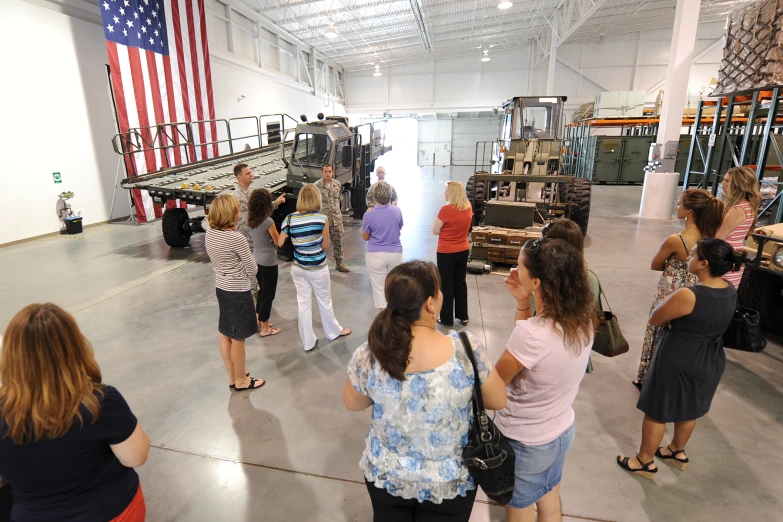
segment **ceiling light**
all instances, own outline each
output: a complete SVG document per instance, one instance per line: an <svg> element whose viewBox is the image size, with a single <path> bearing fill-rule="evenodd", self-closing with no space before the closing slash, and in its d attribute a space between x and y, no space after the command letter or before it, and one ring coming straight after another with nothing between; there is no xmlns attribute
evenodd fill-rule
<svg viewBox="0 0 783 522"><path fill-rule="evenodd" d="M373 76L377 77L382 75L382 73L380 71L380 67L379 65L375 65L375 71L373 75Z"/></svg>
<svg viewBox="0 0 783 522"><path fill-rule="evenodd" d="M512 7L513 3L510 1L500 1L498 5L498 8L504 10L509 8Z"/></svg>
<svg viewBox="0 0 783 522"><path fill-rule="evenodd" d="M488 50L484 50L484 53L482 58L481 59L482 62L487 62L491 60L491 59L488 55L489 51Z"/></svg>
<svg viewBox="0 0 783 522"><path fill-rule="evenodd" d="M331 39L336 38L338 35L334 27L332 22L330 22L326 31L324 35L326 38Z"/></svg>

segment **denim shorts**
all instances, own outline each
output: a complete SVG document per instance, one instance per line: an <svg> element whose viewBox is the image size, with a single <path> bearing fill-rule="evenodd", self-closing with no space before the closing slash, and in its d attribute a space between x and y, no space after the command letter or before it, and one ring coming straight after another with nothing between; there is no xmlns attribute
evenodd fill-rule
<svg viewBox="0 0 783 522"><path fill-rule="evenodd" d="M562 478L562 474L565 458L573 443L575 435L575 424L573 424L554 441L541 445L526 445L511 439L509 440L516 454L515 473L515 483L513 495L509 505L514 508L526 508L534 504L558 485Z"/></svg>

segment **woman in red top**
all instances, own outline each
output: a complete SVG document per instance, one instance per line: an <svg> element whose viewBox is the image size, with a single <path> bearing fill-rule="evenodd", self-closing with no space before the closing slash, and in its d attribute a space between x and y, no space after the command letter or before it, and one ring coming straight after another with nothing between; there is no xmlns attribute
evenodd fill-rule
<svg viewBox="0 0 783 522"><path fill-rule="evenodd" d="M753 170L747 167L735 167L727 171L721 184L723 189L724 209L723 223L717 233L715 238L726 240L734 249L739 251L743 250L746 238L755 225L757 215L762 199L759 187L759 182ZM739 287L744 269L744 264L739 271L726 273L722 278L734 285L735 289Z"/></svg>
<svg viewBox="0 0 783 522"><path fill-rule="evenodd" d="M466 276L469 250L468 235L473 215L472 209L463 185L455 181L449 181L445 193L445 198L448 203L440 209L433 228L433 233L439 236L437 251L437 264L440 274L443 301L439 322L448 327L453 326L455 315L465 327L468 323L467 289Z"/></svg>

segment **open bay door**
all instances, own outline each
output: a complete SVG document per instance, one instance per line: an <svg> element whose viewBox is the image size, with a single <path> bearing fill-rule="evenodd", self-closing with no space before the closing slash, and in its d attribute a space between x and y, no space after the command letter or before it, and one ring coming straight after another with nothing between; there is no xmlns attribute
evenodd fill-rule
<svg viewBox="0 0 783 522"><path fill-rule="evenodd" d="M452 121L452 164L473 166L475 162L476 144L480 142L499 140L501 116L487 112L480 115L476 113L461 113Z"/></svg>
<svg viewBox="0 0 783 522"><path fill-rule="evenodd" d="M418 145L417 164L420 166L447 166L451 164L451 153L452 119L429 119L429 120L418 120Z"/></svg>

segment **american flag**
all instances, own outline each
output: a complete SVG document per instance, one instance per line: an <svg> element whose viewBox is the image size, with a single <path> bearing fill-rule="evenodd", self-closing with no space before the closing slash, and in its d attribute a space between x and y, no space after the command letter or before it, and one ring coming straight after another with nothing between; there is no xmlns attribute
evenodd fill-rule
<svg viewBox="0 0 783 522"><path fill-rule="evenodd" d="M113 89L120 134L134 128L141 128L167 122L186 122L215 119L204 0L99 0L108 54L111 83ZM164 168L168 165L180 165L189 161L182 146L163 150L145 150L126 156L126 168L129 175L136 171L139 175ZM143 223L153 216L160 217L163 210L153 204L147 192L134 189L132 193L137 219ZM217 140L217 128L215 123L201 123L194 126L194 143L207 143ZM188 152L192 161L218 156L218 145L214 144L192 147ZM144 139L151 142L150 133L141 132ZM176 133L169 132L174 140L178 142ZM175 206L175 202L169 201L166 206Z"/></svg>

